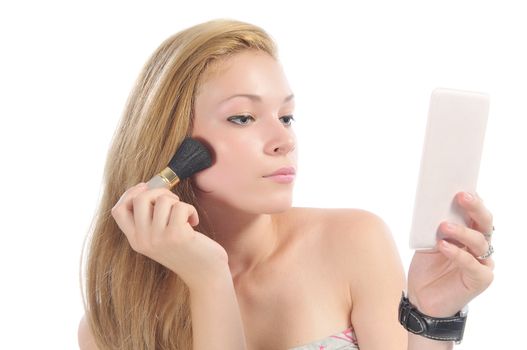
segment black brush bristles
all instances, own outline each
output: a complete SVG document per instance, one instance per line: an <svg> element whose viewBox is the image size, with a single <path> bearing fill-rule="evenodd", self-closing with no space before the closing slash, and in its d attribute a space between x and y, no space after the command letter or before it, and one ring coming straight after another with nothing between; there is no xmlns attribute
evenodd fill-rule
<svg viewBox="0 0 527 350"><path fill-rule="evenodd" d="M211 156L205 145L194 139L190 138L185 138L176 152L170 161L168 166L174 171L180 180L186 179L194 174L211 166L212 164Z"/></svg>

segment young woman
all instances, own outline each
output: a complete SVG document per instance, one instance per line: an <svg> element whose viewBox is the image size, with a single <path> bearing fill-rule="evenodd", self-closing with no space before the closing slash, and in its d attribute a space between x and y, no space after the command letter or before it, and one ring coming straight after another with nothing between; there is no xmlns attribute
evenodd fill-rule
<svg viewBox="0 0 527 350"><path fill-rule="evenodd" d="M408 284L389 230L380 218L364 210L342 209L291 208L292 192L297 163L295 134L293 130L294 98L278 60L274 43L262 29L245 23L222 20L200 24L170 37L158 48L146 64L129 99L112 144L105 169L104 192L92 234L87 258L86 313L79 327L80 349L358 349L451 349L453 341L440 341L407 332L398 321L398 308L403 289L416 309L431 317L451 317L492 282L493 261L486 256L491 246L486 235L492 229L492 217L477 194L458 193L456 199L471 219L469 227L440 225L443 236L436 253L416 253L408 273ZM207 143L215 158L212 166L177 185L174 189L147 189L145 182L164 168L186 135Z"/></svg>

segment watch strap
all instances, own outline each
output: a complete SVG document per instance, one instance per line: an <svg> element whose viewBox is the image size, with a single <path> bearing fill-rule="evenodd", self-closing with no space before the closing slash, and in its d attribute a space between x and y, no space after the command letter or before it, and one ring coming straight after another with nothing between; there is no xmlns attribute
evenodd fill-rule
<svg viewBox="0 0 527 350"><path fill-rule="evenodd" d="M406 298L403 291L403 293L399 307L399 321L404 328L413 333L432 339L442 341L454 341L459 342L462 340L467 316L465 312L459 312L455 315L451 317L438 318L429 316L422 313L410 303L408 298Z"/></svg>

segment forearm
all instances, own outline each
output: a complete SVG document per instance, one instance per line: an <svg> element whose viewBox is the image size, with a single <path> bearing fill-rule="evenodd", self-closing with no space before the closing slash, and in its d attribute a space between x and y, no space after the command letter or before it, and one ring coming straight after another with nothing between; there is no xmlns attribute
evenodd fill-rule
<svg viewBox="0 0 527 350"><path fill-rule="evenodd" d="M408 350L448 350L453 349L453 341L438 341L430 339L408 332Z"/></svg>
<svg viewBox="0 0 527 350"><path fill-rule="evenodd" d="M247 349L246 345L245 336L238 303L231 275L228 267L224 274L201 288L190 288L191 310L193 337L193 350L204 350L225 349L238 350Z"/></svg>

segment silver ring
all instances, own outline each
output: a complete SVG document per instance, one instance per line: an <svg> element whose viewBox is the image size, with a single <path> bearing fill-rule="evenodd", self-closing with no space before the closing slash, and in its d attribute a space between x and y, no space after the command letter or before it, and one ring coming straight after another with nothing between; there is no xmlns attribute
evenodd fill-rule
<svg viewBox="0 0 527 350"><path fill-rule="evenodd" d="M484 236L487 241L491 241L489 240L491 239L493 234L494 234L495 228L496 227L492 226L492 230L488 233L483 233Z"/></svg>
<svg viewBox="0 0 527 350"><path fill-rule="evenodd" d="M489 259L487 258L491 257L494 252L494 250L493 246L489 243L489 247L487 251L482 255L477 257L477 259L482 260Z"/></svg>

